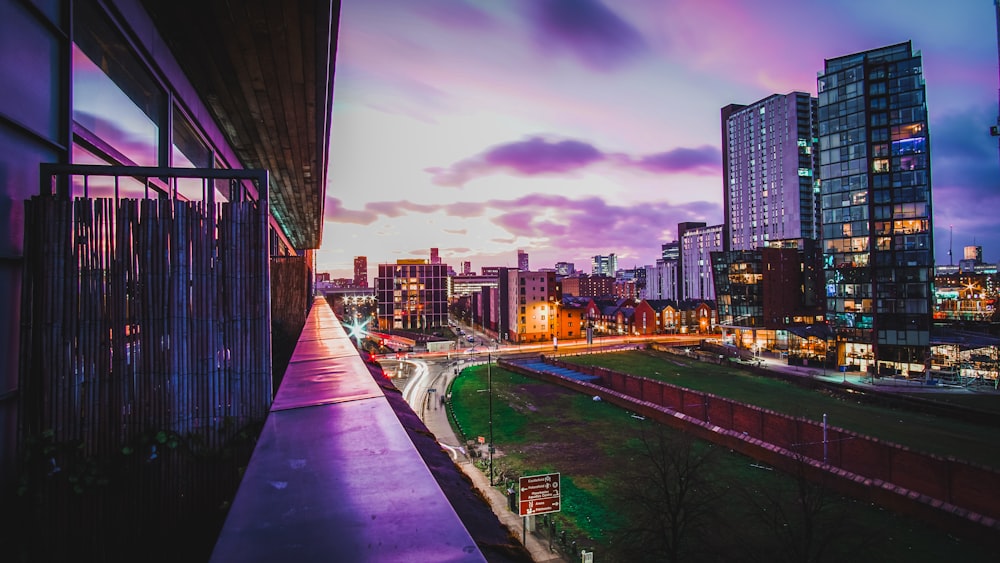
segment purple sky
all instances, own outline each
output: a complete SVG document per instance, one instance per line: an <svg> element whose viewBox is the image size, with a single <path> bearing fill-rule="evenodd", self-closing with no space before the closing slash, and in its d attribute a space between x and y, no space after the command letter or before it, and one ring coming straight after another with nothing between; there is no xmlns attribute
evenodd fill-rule
<svg viewBox="0 0 1000 563"><path fill-rule="evenodd" d="M833 2L790 0L504 0L343 0L340 24L325 231L317 267L339 277L350 277L354 256L367 255L370 267L402 258L427 258L431 246L456 270L467 259L477 272L481 266L516 266L517 249L528 251L532 270L567 261L588 272L592 255L617 253L620 268L652 264L660 255L660 244L676 239L676 224L685 221L722 222L720 108L730 103L750 104L773 93L816 92L816 77L826 59L909 40L923 54L930 124L937 263L948 264L949 226L953 226L955 259L966 245L982 244L986 261L1000 261L1000 161L997 142L987 130L997 119L998 91L997 42L994 5L990 0L840 0Z"/></svg>

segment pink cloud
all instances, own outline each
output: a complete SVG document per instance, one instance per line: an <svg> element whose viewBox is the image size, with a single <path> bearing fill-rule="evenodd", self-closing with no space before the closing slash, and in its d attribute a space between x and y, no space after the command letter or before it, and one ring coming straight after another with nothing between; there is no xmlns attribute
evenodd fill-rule
<svg viewBox="0 0 1000 563"><path fill-rule="evenodd" d="M721 169L721 152L718 148L706 145L696 148L687 148L683 147L643 157L636 162L637 166L651 172L687 172L711 174L719 173Z"/></svg>
<svg viewBox="0 0 1000 563"><path fill-rule="evenodd" d="M587 142L572 140L551 141L536 136L524 141L516 141L495 146L480 154L458 162L447 168L435 167L424 169L433 175L432 182L438 186L459 187L476 178L503 172L509 172L519 176L529 176L570 174L584 169L598 162L608 161L619 167L632 168L659 174L673 173L716 174L721 166L721 153L717 148L709 146L693 148L681 147L659 153L637 157L603 152Z"/></svg>
<svg viewBox="0 0 1000 563"><path fill-rule="evenodd" d="M375 222L379 216L375 213L367 210L362 211L345 209L340 199L327 196L324 212L324 217L326 221L341 223L347 223L361 225L369 225Z"/></svg>

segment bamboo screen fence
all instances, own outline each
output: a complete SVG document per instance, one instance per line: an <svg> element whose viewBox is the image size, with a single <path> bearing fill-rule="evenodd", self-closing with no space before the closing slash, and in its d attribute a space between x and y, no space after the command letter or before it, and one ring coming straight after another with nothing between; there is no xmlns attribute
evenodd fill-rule
<svg viewBox="0 0 1000 563"><path fill-rule="evenodd" d="M269 345L267 251L256 244L260 222L253 202L222 203L217 226L211 222L202 204L159 199L121 200L116 210L111 199L79 199L69 201L43 196L28 202L25 257L30 257L25 292L27 365L21 387L26 400L25 431L53 429L58 437L81 439L93 453L118 449L135 434L150 429L169 429L182 435L218 427L228 418L241 422L265 416L271 400ZM212 432L204 436L211 447Z"/></svg>
<svg viewBox="0 0 1000 563"><path fill-rule="evenodd" d="M107 513L128 533L142 535L194 511L218 507L220 486L235 491L236 467L208 467L198 459L221 459L240 428L263 422L272 400L267 202L238 199L220 204L164 198L144 199L71 198L43 193L26 202L20 391L22 400L20 434L28 466L51 480L32 484L54 533L86 533L87 526L108 526ZM59 486L51 476L62 470L73 475ZM105 494L84 498L110 482Z"/></svg>

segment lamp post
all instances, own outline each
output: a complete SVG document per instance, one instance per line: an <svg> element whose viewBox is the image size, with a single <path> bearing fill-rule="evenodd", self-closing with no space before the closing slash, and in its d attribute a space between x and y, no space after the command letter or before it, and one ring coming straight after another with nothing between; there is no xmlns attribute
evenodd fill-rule
<svg viewBox="0 0 1000 563"><path fill-rule="evenodd" d="M493 457L493 452L494 448L493 441L493 423L492 418L493 414L492 391L491 362L491 353L488 349L488 360L487 364L488 382L489 408L488 428L489 432L489 446L488 444L489 460L490 486L494 486Z"/></svg>

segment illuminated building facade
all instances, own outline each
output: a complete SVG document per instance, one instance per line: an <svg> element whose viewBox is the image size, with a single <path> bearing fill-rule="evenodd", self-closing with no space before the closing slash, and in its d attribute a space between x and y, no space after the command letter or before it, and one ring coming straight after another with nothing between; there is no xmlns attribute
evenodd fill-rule
<svg viewBox="0 0 1000 563"><path fill-rule="evenodd" d="M608 276L613 278L615 276L617 269L617 257L614 253L607 255L595 255L592 259L592 274Z"/></svg>
<svg viewBox="0 0 1000 563"><path fill-rule="evenodd" d="M908 42L827 60L818 80L818 103L823 259L828 322L836 333L838 362L844 364L849 357L864 368L876 362L879 368L896 373L921 372L928 359L932 309L933 257L930 161L926 103L921 55Z"/></svg>
<svg viewBox="0 0 1000 563"><path fill-rule="evenodd" d="M353 281L354 287L361 288L368 288L367 258L364 256L359 256L354 258L354 276Z"/></svg>
<svg viewBox="0 0 1000 563"><path fill-rule="evenodd" d="M393 264L379 264L379 276L376 279L376 296L378 300L378 313L379 327L384 330L398 329L405 330L422 330L447 326L448 316L448 291L449 283L447 264L430 264L425 260L400 260Z"/></svg>
<svg viewBox="0 0 1000 563"><path fill-rule="evenodd" d="M712 270L711 253L723 250L723 225L716 225L690 229L685 232L680 241L682 266L680 274L679 286L682 291L681 300L715 300L715 290L712 279Z"/></svg>
<svg viewBox="0 0 1000 563"><path fill-rule="evenodd" d="M510 321L508 339L514 342L535 342L552 341L558 334L559 305L561 298L555 272L536 272L513 270L508 270L505 288L507 292L507 316Z"/></svg>

